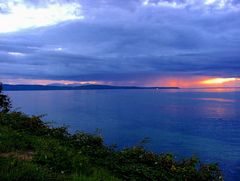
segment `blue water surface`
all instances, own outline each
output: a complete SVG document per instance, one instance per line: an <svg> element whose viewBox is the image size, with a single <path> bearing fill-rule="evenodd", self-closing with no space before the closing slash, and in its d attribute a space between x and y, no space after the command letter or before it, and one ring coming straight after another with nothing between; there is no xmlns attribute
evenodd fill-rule
<svg viewBox="0 0 240 181"><path fill-rule="evenodd" d="M136 144L145 137L150 137L150 142L145 146L149 150L159 152L170 152L181 158L193 155L199 156L203 162L217 162L221 167L227 181L240 180L240 89L181 89L179 90L86 90L72 91L28 91L6 92L12 99L14 106L31 115L47 114L46 120L55 120L54 124L58 126L65 124L69 125L71 131L80 130L94 133L97 128L102 130L102 135L104 136L106 144L111 144L116 143L120 148L132 146Z"/></svg>

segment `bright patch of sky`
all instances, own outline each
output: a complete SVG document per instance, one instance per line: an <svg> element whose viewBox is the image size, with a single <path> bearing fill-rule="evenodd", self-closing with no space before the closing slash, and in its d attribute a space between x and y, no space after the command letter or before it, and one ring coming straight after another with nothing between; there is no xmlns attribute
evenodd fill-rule
<svg viewBox="0 0 240 181"><path fill-rule="evenodd" d="M5 1L0 1L0 33L5 33L12 32L29 28L35 28L53 25L66 21L71 20L75 20L84 19L84 17L81 13L81 4L73 2L69 3L48 3L44 6L34 5L30 5L25 2L26 1L20 0L7 1L3 0Z"/></svg>
<svg viewBox="0 0 240 181"><path fill-rule="evenodd" d="M54 51L62 51L64 49L60 47L59 48L55 48Z"/></svg>
<svg viewBox="0 0 240 181"><path fill-rule="evenodd" d="M199 9L215 9L217 10L222 9L239 10L240 8L234 0L184 0L180 1L174 0L143 0L143 1L142 5L145 6L162 7L172 8L180 8Z"/></svg>
<svg viewBox="0 0 240 181"><path fill-rule="evenodd" d="M184 3L180 3L173 1L158 1L144 0L143 3L144 6L155 6L155 7L157 6L162 7L177 8L183 8L187 5Z"/></svg>
<svg viewBox="0 0 240 181"><path fill-rule="evenodd" d="M16 52L8 52L8 55L15 56L24 56L25 54L24 53Z"/></svg>

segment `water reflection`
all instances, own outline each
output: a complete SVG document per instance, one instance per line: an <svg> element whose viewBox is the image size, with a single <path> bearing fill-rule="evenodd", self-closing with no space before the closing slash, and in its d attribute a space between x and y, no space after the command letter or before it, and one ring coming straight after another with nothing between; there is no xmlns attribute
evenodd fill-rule
<svg viewBox="0 0 240 181"><path fill-rule="evenodd" d="M238 100L231 99L217 98L195 98L195 100L211 101L222 102L234 102Z"/></svg>
<svg viewBox="0 0 240 181"><path fill-rule="evenodd" d="M216 87L208 88L210 87L206 88L185 88L179 89L180 91L193 92L212 92L219 93L223 92L221 93L226 92L240 92L240 87L218 87L220 88Z"/></svg>

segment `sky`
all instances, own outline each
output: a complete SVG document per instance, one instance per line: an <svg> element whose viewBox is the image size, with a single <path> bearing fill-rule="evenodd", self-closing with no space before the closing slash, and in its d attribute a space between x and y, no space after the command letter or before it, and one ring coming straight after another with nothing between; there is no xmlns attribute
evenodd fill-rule
<svg viewBox="0 0 240 181"><path fill-rule="evenodd" d="M240 0L0 0L0 82L14 84L98 84L121 85L156 86L200 87L219 86L240 86Z"/></svg>

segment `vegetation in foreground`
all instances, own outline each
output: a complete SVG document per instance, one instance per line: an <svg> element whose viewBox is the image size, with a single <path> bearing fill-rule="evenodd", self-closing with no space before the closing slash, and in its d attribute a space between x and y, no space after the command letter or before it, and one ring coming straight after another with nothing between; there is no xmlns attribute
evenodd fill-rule
<svg viewBox="0 0 240 181"><path fill-rule="evenodd" d="M106 181L135 180L149 181L152 180L156 181L167 180L186 181L190 180L199 181L218 181L223 180L219 167L215 164L202 164L198 159L194 157L178 161L175 160L173 155L169 154L158 154L147 151L141 145L117 151L114 147L104 145L101 137L96 134L89 134L81 132L77 132L74 134L70 134L66 127L55 128L43 121L41 116L28 116L20 112L10 112L10 102L9 98L1 93L1 85L0 87L0 180L7 181L46 181L50 180L91 181Z"/></svg>

